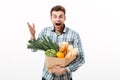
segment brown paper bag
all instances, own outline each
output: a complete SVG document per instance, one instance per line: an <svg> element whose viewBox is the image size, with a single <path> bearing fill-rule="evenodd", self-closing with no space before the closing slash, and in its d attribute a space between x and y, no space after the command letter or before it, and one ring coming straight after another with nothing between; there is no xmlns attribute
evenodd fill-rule
<svg viewBox="0 0 120 80"><path fill-rule="evenodd" d="M72 62L76 57L76 56L68 58L61 58L53 57L45 56L45 64L47 67L49 72L51 70L53 66L58 66L58 65L62 67L64 67Z"/></svg>

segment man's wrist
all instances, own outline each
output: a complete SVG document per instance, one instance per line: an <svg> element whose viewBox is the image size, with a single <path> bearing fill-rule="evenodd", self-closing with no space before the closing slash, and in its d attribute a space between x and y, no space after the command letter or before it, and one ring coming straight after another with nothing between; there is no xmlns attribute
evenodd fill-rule
<svg viewBox="0 0 120 80"><path fill-rule="evenodd" d="M64 68L66 69L66 72L70 72L70 71L69 67Z"/></svg>
<svg viewBox="0 0 120 80"><path fill-rule="evenodd" d="M31 37L30 40L35 40L35 37Z"/></svg>

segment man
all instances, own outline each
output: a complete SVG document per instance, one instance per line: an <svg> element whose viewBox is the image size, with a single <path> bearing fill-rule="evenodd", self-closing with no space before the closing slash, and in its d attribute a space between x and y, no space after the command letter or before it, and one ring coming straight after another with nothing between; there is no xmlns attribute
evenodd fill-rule
<svg viewBox="0 0 120 80"><path fill-rule="evenodd" d="M66 67L54 66L51 73L49 73L45 65L44 65L42 77L42 80L72 80L72 72L76 71L80 66L84 64L85 60L84 61L84 56L81 44L81 42L79 34L75 31L70 29L71 28L66 27L66 25L64 23L66 19L65 13L66 13L65 9L64 7L60 5L57 5L53 7L50 12L50 18L53 25L54 26L46 27L40 32L40 33L38 37L39 38L44 35L45 36L49 36L52 40L53 42L57 42L59 46L62 42L67 41L65 42L69 41L74 47L78 48L78 53L76 59L71 63L67 66ZM33 25L31 25L28 23L27 22L31 35L31 40L35 39L35 27L34 23Z"/></svg>

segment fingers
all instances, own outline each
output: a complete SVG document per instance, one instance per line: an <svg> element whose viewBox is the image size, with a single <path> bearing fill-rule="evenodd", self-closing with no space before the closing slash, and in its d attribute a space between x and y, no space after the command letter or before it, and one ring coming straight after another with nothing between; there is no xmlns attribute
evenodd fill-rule
<svg viewBox="0 0 120 80"><path fill-rule="evenodd" d="M60 66L56 66L58 65L54 66L54 68L59 69L62 67Z"/></svg>
<svg viewBox="0 0 120 80"><path fill-rule="evenodd" d="M31 38L34 39L35 37L35 26L34 22L31 26L28 21L27 23L31 36Z"/></svg>
<svg viewBox="0 0 120 80"><path fill-rule="evenodd" d="M27 24L30 31L35 31L35 24L33 22L33 26L30 25L28 21Z"/></svg>
<svg viewBox="0 0 120 80"><path fill-rule="evenodd" d="M58 69L54 67L51 69L51 70L52 73L56 73Z"/></svg>
<svg viewBox="0 0 120 80"><path fill-rule="evenodd" d="M33 22L33 29L35 29L35 24Z"/></svg>
<svg viewBox="0 0 120 80"><path fill-rule="evenodd" d="M54 66L51 70L52 73L55 73L56 77L57 76L67 73L66 72L65 68L63 68L60 66Z"/></svg>
<svg viewBox="0 0 120 80"><path fill-rule="evenodd" d="M53 73L54 73L58 71L59 70L58 66L54 66L54 68L53 66L51 70L52 72Z"/></svg>
<svg viewBox="0 0 120 80"><path fill-rule="evenodd" d="M28 27L34 29L35 29L35 24L33 22L32 27L29 23L28 21L27 23Z"/></svg>
<svg viewBox="0 0 120 80"><path fill-rule="evenodd" d="M29 22L28 21L27 24L29 28L30 26Z"/></svg>

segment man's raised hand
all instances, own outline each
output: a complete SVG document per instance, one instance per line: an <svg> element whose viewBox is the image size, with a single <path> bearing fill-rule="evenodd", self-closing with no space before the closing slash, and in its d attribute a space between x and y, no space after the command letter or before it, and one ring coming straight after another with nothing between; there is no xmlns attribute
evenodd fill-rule
<svg viewBox="0 0 120 80"><path fill-rule="evenodd" d="M35 39L35 31L36 33L35 29L35 25L34 22L31 26L29 23L30 22L27 22L28 28L30 32L31 36L31 40Z"/></svg>

